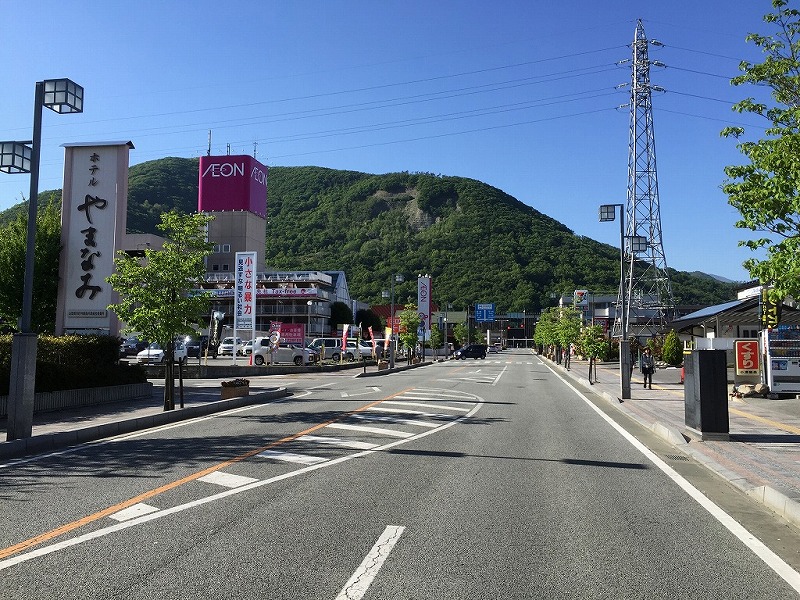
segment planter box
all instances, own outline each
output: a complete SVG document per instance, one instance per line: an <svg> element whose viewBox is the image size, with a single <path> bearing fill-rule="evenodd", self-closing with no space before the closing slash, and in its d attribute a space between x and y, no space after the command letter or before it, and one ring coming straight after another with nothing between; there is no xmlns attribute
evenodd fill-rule
<svg viewBox="0 0 800 600"><path fill-rule="evenodd" d="M243 397L249 395L249 385L247 386L221 386L221 399L225 400L237 397Z"/></svg>

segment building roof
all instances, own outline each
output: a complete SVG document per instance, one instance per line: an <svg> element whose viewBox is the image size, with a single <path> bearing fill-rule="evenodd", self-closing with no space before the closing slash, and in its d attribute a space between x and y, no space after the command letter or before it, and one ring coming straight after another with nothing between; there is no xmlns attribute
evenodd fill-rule
<svg viewBox="0 0 800 600"><path fill-rule="evenodd" d="M709 322L718 320L730 325L760 325L760 304L758 295L707 307L673 320L670 325L678 331L686 331ZM800 311L784 304L782 308L781 324L800 324Z"/></svg>

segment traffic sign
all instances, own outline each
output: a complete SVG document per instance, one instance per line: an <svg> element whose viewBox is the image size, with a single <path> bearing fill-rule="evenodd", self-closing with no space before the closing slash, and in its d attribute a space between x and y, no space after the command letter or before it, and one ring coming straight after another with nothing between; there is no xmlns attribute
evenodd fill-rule
<svg viewBox="0 0 800 600"><path fill-rule="evenodd" d="M476 322L493 322L495 319L495 304L491 303L477 303L475 310L475 318Z"/></svg>

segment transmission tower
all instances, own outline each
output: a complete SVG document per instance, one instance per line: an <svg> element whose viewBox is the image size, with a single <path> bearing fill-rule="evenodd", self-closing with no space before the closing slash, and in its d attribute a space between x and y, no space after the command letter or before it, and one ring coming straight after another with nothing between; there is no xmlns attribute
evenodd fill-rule
<svg viewBox="0 0 800 600"><path fill-rule="evenodd" d="M624 265L617 305L618 317L614 325L614 334L620 337L622 330L620 317L625 306L627 329L630 335L648 337L663 331L665 326L674 316L674 303L663 246L656 164L655 139L652 110L652 91L665 91L650 83L650 65L661 66L664 64L648 59L648 45L661 46L660 42L646 38L641 19L637 23L633 45L629 139L628 178L624 248Z"/></svg>

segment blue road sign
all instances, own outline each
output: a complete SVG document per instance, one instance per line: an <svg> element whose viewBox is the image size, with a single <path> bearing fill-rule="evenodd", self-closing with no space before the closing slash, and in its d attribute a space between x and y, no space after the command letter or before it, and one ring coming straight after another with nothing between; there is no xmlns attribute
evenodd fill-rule
<svg viewBox="0 0 800 600"><path fill-rule="evenodd" d="M477 303L475 311L475 318L476 322L493 322L495 319L495 304L491 303Z"/></svg>

